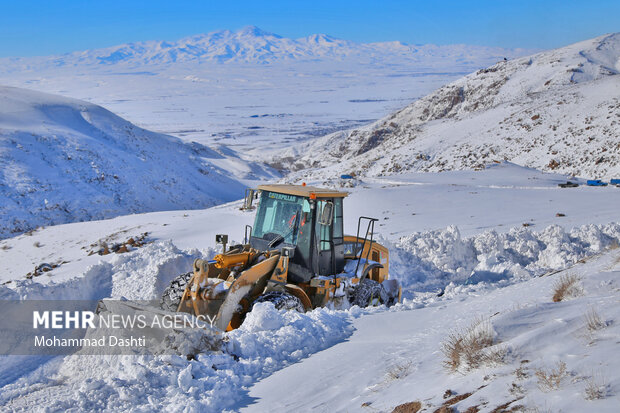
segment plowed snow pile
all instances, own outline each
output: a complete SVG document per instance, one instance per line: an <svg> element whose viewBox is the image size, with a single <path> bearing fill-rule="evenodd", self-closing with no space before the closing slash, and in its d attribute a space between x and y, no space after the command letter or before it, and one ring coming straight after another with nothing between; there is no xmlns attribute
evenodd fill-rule
<svg viewBox="0 0 620 413"><path fill-rule="evenodd" d="M404 288L417 291L437 289L441 289L451 284L476 284L482 282L499 282L503 285L512 282L542 275L550 271L563 269L588 256L598 253L611 246L617 246L620 242L620 224L613 223L606 225L585 225L568 231L557 225L550 226L538 232L523 228L514 228L505 234L491 231L467 238L462 238L457 227L451 226L443 230L418 233L405 237L394 243L392 248L390 273L399 279Z"/></svg>
<svg viewBox="0 0 620 413"><path fill-rule="evenodd" d="M238 402L251 384L285 366L344 340L353 332L346 312L320 309L305 314L277 311L270 302L257 305L243 327L227 335L224 351L199 354L190 362L186 355L144 356L92 356L82 355L68 356L61 360L54 360L31 374L3 387L0 397L0 404L10 408L35 408L43 404L52 411L67 410L157 410L195 412L204 411L220 411ZM0 367L12 367L1 363L9 359L0 359Z"/></svg>

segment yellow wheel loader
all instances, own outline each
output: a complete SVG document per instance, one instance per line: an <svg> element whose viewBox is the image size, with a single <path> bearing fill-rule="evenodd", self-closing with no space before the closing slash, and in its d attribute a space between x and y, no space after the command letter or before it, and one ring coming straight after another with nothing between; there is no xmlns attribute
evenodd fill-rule
<svg viewBox="0 0 620 413"><path fill-rule="evenodd" d="M343 234L343 201L347 193L304 185L260 185L257 191L247 191L243 209L254 209L253 200L258 198L254 226L246 226L244 244L228 246L228 235L216 235L216 242L223 245L223 253L216 255L213 260L195 259L193 271L176 277L162 295L161 305L164 310L190 313L196 316L207 317L220 330L231 330L239 327L256 302L271 301L277 309L306 311L325 306L344 308L349 305L365 306L383 304L389 306L401 300L401 288L397 281L388 279L389 254L387 249L373 240L375 218L359 217L356 237Z"/></svg>

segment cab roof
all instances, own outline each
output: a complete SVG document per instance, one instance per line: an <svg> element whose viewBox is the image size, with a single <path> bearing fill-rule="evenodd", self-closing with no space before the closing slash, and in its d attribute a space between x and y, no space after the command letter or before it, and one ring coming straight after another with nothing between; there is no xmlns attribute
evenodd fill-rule
<svg viewBox="0 0 620 413"><path fill-rule="evenodd" d="M312 186L284 184L271 184L269 185L259 185L257 189L261 190L306 197L311 197L312 193L317 198L323 198L346 197L349 192L342 192L334 190Z"/></svg>

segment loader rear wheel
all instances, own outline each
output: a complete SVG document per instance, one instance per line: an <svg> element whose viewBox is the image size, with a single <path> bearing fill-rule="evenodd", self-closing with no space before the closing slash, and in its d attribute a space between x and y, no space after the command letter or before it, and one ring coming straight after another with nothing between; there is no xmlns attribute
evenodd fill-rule
<svg viewBox="0 0 620 413"><path fill-rule="evenodd" d="M388 303L389 299L388 295L381 284L369 278L363 278L355 288L352 295L351 300L351 305L357 305L360 307L374 306Z"/></svg>
<svg viewBox="0 0 620 413"><path fill-rule="evenodd" d="M161 308L168 311L176 312L180 303L182 297L186 287L193 275L193 272L187 272L189 273L182 274L173 279L168 287L164 291L161 298L160 303Z"/></svg>
<svg viewBox="0 0 620 413"><path fill-rule="evenodd" d="M297 297L285 292L275 291L270 291L257 298L254 302L255 304L261 302L269 302L273 303L275 308L279 310L292 310L297 311L302 313L306 311L301 300Z"/></svg>

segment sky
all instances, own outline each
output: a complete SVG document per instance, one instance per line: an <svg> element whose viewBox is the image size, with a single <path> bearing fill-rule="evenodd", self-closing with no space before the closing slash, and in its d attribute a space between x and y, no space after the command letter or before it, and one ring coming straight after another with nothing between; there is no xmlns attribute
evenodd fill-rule
<svg viewBox="0 0 620 413"><path fill-rule="evenodd" d="M147 1L87 0L0 0L0 57L50 55L146 40L175 40L190 35L224 29L235 30L250 24L285 37L297 38L316 33L324 33L340 38L361 42L397 40L414 44L466 44L537 49L547 49L559 47L607 33L620 31L620 0L587 1L501 0L486 1L428 0L359 0L355 1L297 0L278 1L258 0L193 0L151 0Z"/></svg>

